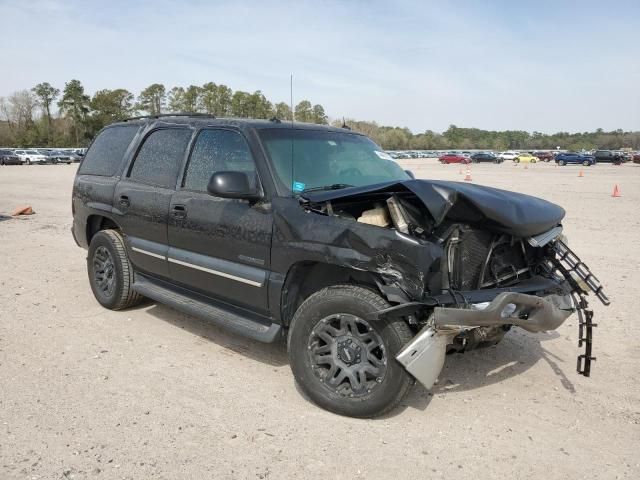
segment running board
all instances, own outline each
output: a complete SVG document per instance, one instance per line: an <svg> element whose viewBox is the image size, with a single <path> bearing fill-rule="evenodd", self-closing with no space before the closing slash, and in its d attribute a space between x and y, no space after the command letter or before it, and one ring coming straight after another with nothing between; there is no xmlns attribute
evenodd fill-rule
<svg viewBox="0 0 640 480"><path fill-rule="evenodd" d="M133 288L139 294L166 305L184 313L209 321L221 327L249 338L266 343L273 343L280 335L282 330L280 325L273 323L268 323L262 320L238 313L225 308L218 307L197 298L197 294L191 294L187 291L179 292L164 285L160 282L136 273Z"/></svg>

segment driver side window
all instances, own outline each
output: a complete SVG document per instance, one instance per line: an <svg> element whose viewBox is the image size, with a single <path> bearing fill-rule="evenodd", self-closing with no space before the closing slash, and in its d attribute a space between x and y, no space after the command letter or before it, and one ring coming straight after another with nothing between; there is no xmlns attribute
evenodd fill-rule
<svg viewBox="0 0 640 480"><path fill-rule="evenodd" d="M257 171L248 144L242 135L235 131L220 129L204 129L199 133L189 160L183 182L183 189L205 192L211 175L216 172L227 171L235 171L244 172L248 175L250 187L255 188L257 181Z"/></svg>

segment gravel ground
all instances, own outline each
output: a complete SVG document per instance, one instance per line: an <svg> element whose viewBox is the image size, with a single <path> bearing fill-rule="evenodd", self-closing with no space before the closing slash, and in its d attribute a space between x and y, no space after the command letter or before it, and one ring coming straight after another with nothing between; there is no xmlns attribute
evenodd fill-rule
<svg viewBox="0 0 640 480"><path fill-rule="evenodd" d="M473 181L541 196L565 206L569 243L600 278L614 302L607 308L593 301L596 321L594 370L590 379L576 375L577 323L573 316L555 333L534 335L514 329L498 347L448 357L438 385L430 392L416 386L402 407L381 419L365 421L339 417L311 405L294 385L283 344L263 345L234 336L206 323L152 302L121 313L103 310L94 299L86 279L85 252L74 245L71 235L70 195L75 166L0 167L0 214L7 214L17 205L30 204L37 213L30 217L0 221L0 479L34 479L111 478L115 479L290 478L544 478L549 479L640 478L640 383L640 350L633 339L640 337L640 324L634 314L640 275L640 165L584 167L584 178L577 177L580 168L538 164L526 168L507 164L472 166ZM462 179L458 165L441 166L431 159L404 162L421 178ZM620 187L622 198L610 197L615 183Z"/></svg>

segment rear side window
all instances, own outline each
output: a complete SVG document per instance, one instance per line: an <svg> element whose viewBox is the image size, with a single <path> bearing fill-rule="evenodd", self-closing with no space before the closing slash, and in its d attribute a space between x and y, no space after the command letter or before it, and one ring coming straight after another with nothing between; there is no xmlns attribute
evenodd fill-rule
<svg viewBox="0 0 640 480"><path fill-rule="evenodd" d="M83 174L103 176L111 176L115 175L123 160L123 156L134 137L139 129L139 125L121 125L107 128L100 133L94 141L88 151L79 169L79 174Z"/></svg>
<svg viewBox="0 0 640 480"><path fill-rule="evenodd" d="M254 161L246 141L242 135L234 131L218 129L206 129L201 131L198 136L192 152L183 183L184 189L206 192L208 183L213 173L223 171L240 171L248 174L250 186L255 189L257 175Z"/></svg>
<svg viewBox="0 0 640 480"><path fill-rule="evenodd" d="M175 187L178 172L192 133L191 129L183 129L167 128L153 131L145 140L137 155L130 172L130 178L141 182L166 187Z"/></svg>

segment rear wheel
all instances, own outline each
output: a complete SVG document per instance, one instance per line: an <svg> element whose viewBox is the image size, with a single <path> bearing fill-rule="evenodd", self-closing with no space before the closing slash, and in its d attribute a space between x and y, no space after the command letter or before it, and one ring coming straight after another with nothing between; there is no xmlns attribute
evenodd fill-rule
<svg viewBox="0 0 640 480"><path fill-rule="evenodd" d="M102 306L114 310L118 310L133 306L141 301L142 297L132 289L134 271L126 252L123 238L120 232L113 230L102 230L93 236L91 240L87 260L87 269L91 287L95 297Z"/></svg>
<svg viewBox="0 0 640 480"><path fill-rule="evenodd" d="M591 162L587 160L585 160L584 162L583 160L583 165L586 166L591 166Z"/></svg>
<svg viewBox="0 0 640 480"><path fill-rule="evenodd" d="M413 335L407 324L402 320L370 320L371 313L389 307L388 303L375 292L367 288L351 285L338 285L325 288L313 294L300 306L291 323L288 339L288 350L291 367L295 378L303 391L318 405L337 414L363 418L378 416L394 408L406 396L414 380L394 358Z"/></svg>
<svg viewBox="0 0 640 480"><path fill-rule="evenodd" d="M563 160L561 160L557 163L561 166L567 165L565 164L567 163Z"/></svg>
<svg viewBox="0 0 640 480"><path fill-rule="evenodd" d="M513 161L516 163L519 163L520 161L520 159L516 157Z"/></svg>
<svg viewBox="0 0 640 480"><path fill-rule="evenodd" d="M30 159L27 158L26 160L26 164L29 165L31 165L31 163Z"/></svg>

